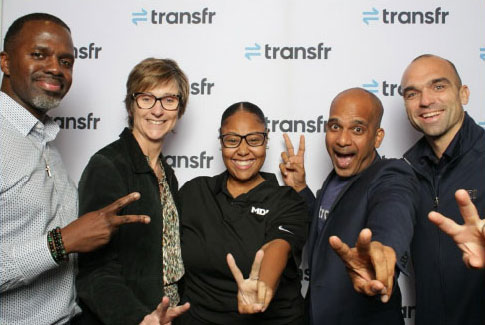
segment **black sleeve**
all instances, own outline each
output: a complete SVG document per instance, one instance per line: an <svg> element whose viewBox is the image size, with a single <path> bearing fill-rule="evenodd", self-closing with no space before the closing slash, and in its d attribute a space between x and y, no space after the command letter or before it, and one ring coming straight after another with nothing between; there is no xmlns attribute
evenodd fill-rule
<svg viewBox="0 0 485 325"><path fill-rule="evenodd" d="M403 273L407 275L410 256L410 245L413 235L418 188L418 184L414 174L410 167L401 160L396 160L384 167L380 177L372 184L369 192L368 217L367 227L370 228L373 234L372 240L376 240L385 245L392 247L396 251L397 266Z"/></svg>
<svg viewBox="0 0 485 325"><path fill-rule="evenodd" d="M308 208L305 202L294 190L289 187L279 187L280 194L276 203L277 211L268 222L266 227L266 242L276 239L282 239L288 242L291 247L293 256L298 266L301 262L301 250L307 238L308 222Z"/></svg>
<svg viewBox="0 0 485 325"><path fill-rule="evenodd" d="M110 242L106 245L92 252L79 254L79 272L76 279L76 287L79 298L104 324L138 324L146 314L151 312L134 294L125 282L122 273L122 267L118 260L118 236L116 232ZM80 215L105 207L121 197L128 194L128 190L123 180L126 175L121 175L113 162L102 155L98 154L92 157L82 175L79 186Z"/></svg>

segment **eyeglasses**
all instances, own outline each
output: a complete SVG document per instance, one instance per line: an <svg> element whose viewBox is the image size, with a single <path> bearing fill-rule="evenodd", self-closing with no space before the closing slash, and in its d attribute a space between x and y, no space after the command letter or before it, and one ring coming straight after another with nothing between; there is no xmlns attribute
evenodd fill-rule
<svg viewBox="0 0 485 325"><path fill-rule="evenodd" d="M221 141L224 148L237 148L241 143L243 138L249 146L254 147L262 146L267 138L268 134L267 132L255 132L244 135L234 134L232 133L220 135L219 138Z"/></svg>
<svg viewBox="0 0 485 325"><path fill-rule="evenodd" d="M168 95L160 97L157 97L151 94L147 93L138 92L131 95L132 99L134 99L137 105L141 109L150 109L155 106L156 102L160 101L162 108L168 111L174 111L178 109L180 101L180 95Z"/></svg>

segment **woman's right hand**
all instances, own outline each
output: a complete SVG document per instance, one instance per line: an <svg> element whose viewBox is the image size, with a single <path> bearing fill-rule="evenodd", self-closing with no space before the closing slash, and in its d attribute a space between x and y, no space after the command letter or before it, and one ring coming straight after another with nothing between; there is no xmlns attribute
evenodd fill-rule
<svg viewBox="0 0 485 325"><path fill-rule="evenodd" d="M227 254L227 262L230 269L237 284L238 288L237 301L238 299L238 310L240 314L250 314L264 312L267 308L274 294L273 289L267 286L265 282L260 280L259 277L261 265L264 255L264 251L259 249L255 256L249 277L245 280L240 270L237 266L234 258L231 254Z"/></svg>
<svg viewBox="0 0 485 325"><path fill-rule="evenodd" d="M171 324L172 320L184 313L190 308L190 303L185 303L184 305L173 307L169 307L169 297L163 297L162 301L152 313L145 316L143 320L139 325L162 325Z"/></svg>

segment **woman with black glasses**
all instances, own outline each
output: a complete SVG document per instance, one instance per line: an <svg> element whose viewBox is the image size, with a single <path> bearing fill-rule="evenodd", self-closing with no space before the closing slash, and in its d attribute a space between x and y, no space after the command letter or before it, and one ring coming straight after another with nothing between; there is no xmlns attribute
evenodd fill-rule
<svg viewBox="0 0 485 325"><path fill-rule="evenodd" d="M120 214L142 214L150 216L151 223L121 226L108 245L91 253L79 254L79 273L75 282L83 313L78 323L83 324L138 324L144 320L144 324L165 324L160 319L165 312L167 303L171 308L166 316L173 316L187 309L188 305L174 308L180 301L178 283L184 273L184 266L181 258L178 203L178 182L171 167L165 163L162 152L165 137L175 126L179 118L184 114L189 94L189 84L185 74L173 60L148 58L134 67L128 77L125 104L128 115L128 127L123 130L119 139L97 152L90 160L82 175L79 185L80 214L103 207L117 198L132 192L140 192L140 199L122 210ZM164 309L157 307L164 296Z"/></svg>
<svg viewBox="0 0 485 325"><path fill-rule="evenodd" d="M303 301L300 291L300 278L298 272L301 249L306 239L307 213L305 202L289 187L280 187L274 174L260 172L265 160L268 138L264 114L256 105L246 102L232 104L222 115L219 137L223 160L227 170L216 177L198 177L186 183L180 191L181 203L182 253L186 270L184 295L183 300L191 303L191 309L179 319L184 324L299 324L303 322Z"/></svg>

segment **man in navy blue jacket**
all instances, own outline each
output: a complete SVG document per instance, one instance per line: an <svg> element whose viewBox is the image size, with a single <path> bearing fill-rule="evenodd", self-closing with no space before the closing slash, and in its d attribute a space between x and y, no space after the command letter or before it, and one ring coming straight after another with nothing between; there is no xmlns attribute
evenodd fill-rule
<svg viewBox="0 0 485 325"><path fill-rule="evenodd" d="M342 92L333 100L326 129L326 146L334 168L325 181L316 199L306 185L303 165L304 137L300 139L299 153L295 154L289 138L285 135L287 151L282 154L283 162L280 167L285 183L305 197L312 210L312 220L307 244L309 259L310 277L308 299L310 324L404 324L401 312L401 296L396 280L399 271L406 272L409 255L408 251L414 222L415 194L417 190L417 182L410 167L402 160L381 159L376 151L384 138L384 131L380 126L383 110L380 100L373 94L363 89L354 88ZM351 276L358 283L362 283L361 292L377 297L371 297L355 291L345 268L352 269ZM339 240L350 243L358 241L357 248L349 248ZM378 265L374 273L366 273L372 264ZM343 261L331 247L337 247L343 257ZM388 266L380 261L388 259L395 261Z"/></svg>
<svg viewBox="0 0 485 325"><path fill-rule="evenodd" d="M452 239L433 225L427 218L429 212L434 211L444 214L458 224L463 223L454 195L458 189L466 189L472 201L481 213L485 210L485 131L464 111L463 106L468 103L469 91L467 86L463 85L455 67L450 61L433 55L422 55L413 60L404 72L401 83L406 110L412 126L425 135L404 156L417 175L420 185L419 192L420 200L416 218L416 224L412 247L412 253L416 277L416 325L427 324L485 324L485 270L468 269L462 261L462 255L469 252L467 245L457 246Z"/></svg>

